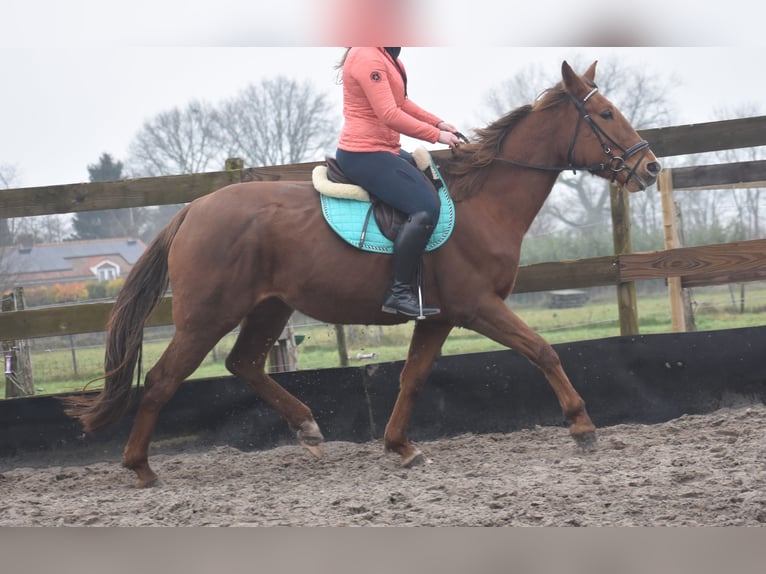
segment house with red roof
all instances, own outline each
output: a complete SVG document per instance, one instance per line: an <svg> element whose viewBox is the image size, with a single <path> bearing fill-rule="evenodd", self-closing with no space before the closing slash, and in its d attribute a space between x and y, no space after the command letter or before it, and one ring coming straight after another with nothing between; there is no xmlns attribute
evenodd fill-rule
<svg viewBox="0 0 766 574"><path fill-rule="evenodd" d="M95 281L103 282L126 276L146 248L145 244L140 240L131 238L111 238L96 240L86 240L46 244L32 244L26 242L18 245L1 248L0 255L0 284L3 288L43 286L56 284Z"/></svg>

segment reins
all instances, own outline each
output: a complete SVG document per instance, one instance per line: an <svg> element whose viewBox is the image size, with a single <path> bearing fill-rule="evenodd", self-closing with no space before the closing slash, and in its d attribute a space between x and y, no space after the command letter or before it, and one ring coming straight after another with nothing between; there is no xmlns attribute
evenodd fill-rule
<svg viewBox="0 0 766 574"><path fill-rule="evenodd" d="M520 167L539 170L560 172L567 170L572 170L574 174L578 171L587 171L591 173L608 170L612 172L611 182L615 181L618 174L626 169L625 162L628 158L643 150L641 156L629 173L627 179L636 177L635 172L641 160L649 152L649 142L643 140L625 149L599 126L585 109L585 104L599 89L594 87L581 101L577 99L568 92L566 92L570 99L578 110L579 114L573 138L568 149L567 159L568 165L564 166L552 166L528 163L506 158L500 156L500 147L505 138L498 140L498 156L492 160ZM588 124L598 140L605 154L609 157L609 161L590 165L573 165L573 155L581 124L583 120ZM622 152L622 156L615 156L608 142Z"/></svg>

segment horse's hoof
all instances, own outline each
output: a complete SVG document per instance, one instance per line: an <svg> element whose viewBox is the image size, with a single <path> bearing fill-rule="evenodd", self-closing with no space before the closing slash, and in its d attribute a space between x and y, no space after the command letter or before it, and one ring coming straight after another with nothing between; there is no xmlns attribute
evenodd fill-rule
<svg viewBox="0 0 766 574"><path fill-rule="evenodd" d="M322 447L324 440L323 436L316 422L312 421L305 421L296 432L297 437L300 445L310 452L317 459L322 458L323 454L323 449Z"/></svg>
<svg viewBox="0 0 766 574"><path fill-rule="evenodd" d="M137 489L142 489L154 487L161 485L161 481L159 479L153 472L151 476L143 477L139 477L134 486Z"/></svg>
<svg viewBox="0 0 766 574"><path fill-rule="evenodd" d="M129 462L128 459L124 459L121 465L125 468L133 471L137 477L137 480L134 485L137 489L146 488L156 486L160 483L157 475L146 462L134 463Z"/></svg>
<svg viewBox="0 0 766 574"><path fill-rule="evenodd" d="M571 435L580 450L584 452L592 452L596 450L597 446L597 435L595 431L591 431L583 433L575 434Z"/></svg>
<svg viewBox="0 0 766 574"><path fill-rule="evenodd" d="M402 457L401 462L401 466L405 468L411 468L417 466L425 464L427 460L423 453L417 448L413 453L406 457Z"/></svg>
<svg viewBox="0 0 766 574"><path fill-rule="evenodd" d="M321 443L316 445L309 444L304 441L299 441L300 445L302 446L317 459L321 459L323 456L323 448Z"/></svg>

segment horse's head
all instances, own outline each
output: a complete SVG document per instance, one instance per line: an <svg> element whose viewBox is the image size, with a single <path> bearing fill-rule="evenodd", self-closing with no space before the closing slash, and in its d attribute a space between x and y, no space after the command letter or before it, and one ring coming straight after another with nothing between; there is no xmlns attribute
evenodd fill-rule
<svg viewBox="0 0 766 574"><path fill-rule="evenodd" d="M569 146L567 160L573 168L584 169L623 185L630 192L640 191L655 183L662 167L647 142L643 140L617 107L599 92L594 81L596 62L581 76L575 73L565 60L562 64L562 85L577 110L576 125L573 138ZM589 129L581 129L584 123Z"/></svg>

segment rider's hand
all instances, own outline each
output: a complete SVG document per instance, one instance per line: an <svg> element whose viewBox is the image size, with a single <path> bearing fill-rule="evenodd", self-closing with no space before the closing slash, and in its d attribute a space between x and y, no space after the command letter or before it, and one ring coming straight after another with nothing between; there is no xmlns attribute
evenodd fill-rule
<svg viewBox="0 0 766 574"><path fill-rule="evenodd" d="M449 148L454 149L460 145L460 141L458 137L453 133L451 131L441 130L440 135L438 142L449 146Z"/></svg>
<svg viewBox="0 0 766 574"><path fill-rule="evenodd" d="M436 127L442 130L454 133L458 131L456 127L446 122L443 121L439 123Z"/></svg>

